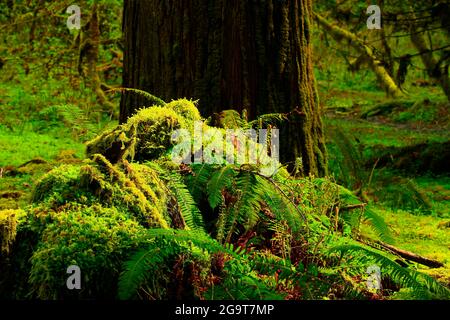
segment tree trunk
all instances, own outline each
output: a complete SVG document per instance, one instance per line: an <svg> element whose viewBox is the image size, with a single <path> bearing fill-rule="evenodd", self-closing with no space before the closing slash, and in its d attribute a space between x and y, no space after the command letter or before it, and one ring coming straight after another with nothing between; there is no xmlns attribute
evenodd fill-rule
<svg viewBox="0 0 450 320"><path fill-rule="evenodd" d="M450 80L448 74L448 64L444 63L443 67L440 62L435 59L432 49L428 47L428 46L422 32L412 23L410 26L410 37L412 42L420 54L421 59L427 71L428 76L438 82L450 102Z"/></svg>
<svg viewBox="0 0 450 320"><path fill-rule="evenodd" d="M93 90L96 94L98 101L106 111L113 115L115 107L107 98L101 87L101 80L97 70L97 67L99 55L100 33L99 9L97 4L94 3L88 23L84 26L80 34L79 45L79 53L78 70L84 79L87 86Z"/></svg>
<svg viewBox="0 0 450 320"><path fill-rule="evenodd" d="M310 38L311 29L312 0L278 0L256 1L226 0L169 0L165 1L147 0L125 0L123 27L125 46L123 82L124 86L147 91L167 101L183 97L199 99L199 109L204 117L225 109L246 110L250 120L263 113L278 112L296 114L289 122L281 125L280 153L282 161L292 164L298 157L302 158L304 174L324 175L326 171L326 154L317 94L313 75ZM138 108L145 105L145 98L126 92L121 98L120 122L124 122ZM297 108L299 112L291 112Z"/></svg>

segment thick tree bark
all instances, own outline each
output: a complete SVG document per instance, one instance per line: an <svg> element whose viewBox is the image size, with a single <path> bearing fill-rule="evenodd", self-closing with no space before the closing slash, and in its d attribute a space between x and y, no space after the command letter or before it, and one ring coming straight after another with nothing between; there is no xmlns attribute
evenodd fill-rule
<svg viewBox="0 0 450 320"><path fill-rule="evenodd" d="M150 0L125 0L123 28L125 40L124 69L124 86L145 90L167 101L183 97L199 99L199 109L204 117L225 109L246 110L250 119L264 113L277 112L296 114L289 121L281 126L281 161L293 163L298 156L302 158L303 172L322 176L326 171L326 155L319 107L312 67L310 36L311 29L312 0L278 0L256 1L226 0L168 0L164 1ZM127 93L122 96L120 118L122 123L138 108L146 104L145 98ZM298 107L298 112L290 112Z"/></svg>

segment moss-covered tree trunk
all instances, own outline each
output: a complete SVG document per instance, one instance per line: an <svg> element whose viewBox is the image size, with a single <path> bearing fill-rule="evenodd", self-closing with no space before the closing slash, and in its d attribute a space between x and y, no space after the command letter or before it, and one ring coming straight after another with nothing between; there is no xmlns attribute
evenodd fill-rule
<svg viewBox="0 0 450 320"><path fill-rule="evenodd" d="M225 109L247 110L249 118L265 113L275 112L290 113L290 121L281 125L280 155L283 162L294 163L296 158L302 157L303 172L322 176L326 171L326 154L318 101L313 74L311 54L312 0L271 0L261 1L223 0L168 0L164 1L148 0L125 0L123 28L125 40L124 69L124 86L141 89L167 100L185 97L199 100L199 107L204 117ZM128 92L122 98L121 104L120 121L124 122L138 107L146 105L145 98Z"/></svg>

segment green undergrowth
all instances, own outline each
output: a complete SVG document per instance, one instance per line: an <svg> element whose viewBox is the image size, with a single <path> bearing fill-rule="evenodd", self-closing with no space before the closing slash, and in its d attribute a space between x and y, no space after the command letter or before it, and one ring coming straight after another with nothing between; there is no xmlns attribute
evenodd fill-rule
<svg viewBox="0 0 450 320"><path fill-rule="evenodd" d="M400 248L442 262L445 267L437 268L428 268L415 263L415 267L422 272L433 276L448 286L450 283L450 254L448 249L450 244L450 239L449 235L450 229L450 216L440 219L433 216L418 216L407 211L399 210L390 210L380 207L377 212L386 222L391 228L395 241L395 245ZM373 232L363 225L362 227L368 235Z"/></svg>
<svg viewBox="0 0 450 320"><path fill-rule="evenodd" d="M3 298L76 299L112 298L133 299L343 299L393 298L401 288L409 290L408 298L449 298L449 291L438 282L415 269L399 265L392 254L374 249L358 239L362 234L389 243L393 241L392 230L373 205L365 205L362 195L338 185L331 178L293 177L281 166L269 176L260 173L261 164L226 164L223 159L215 164L176 164L169 159L175 142L169 136L173 129L192 131L194 121L201 119L194 102L183 99L139 110L127 123L106 130L87 144L87 158L61 156L52 162L41 159L23 166L11 166L8 176L27 177L24 171L40 171L40 176L30 192L30 204L19 209L11 207L0 210L1 258L0 292ZM380 266L384 275L394 284L376 292L366 286L367 268L375 263ZM83 289L76 293L66 289L67 269L71 264L81 267Z"/></svg>
<svg viewBox="0 0 450 320"><path fill-rule="evenodd" d="M21 133L15 133L0 125L0 147L2 151L2 155L0 159L0 167L13 166L19 166L32 159L37 158L41 158L47 161L55 159L62 150L74 150L76 156L81 158L84 153L84 147L83 143L75 141L70 137L64 135L58 136L57 132L46 134L37 133L32 131L25 131Z"/></svg>

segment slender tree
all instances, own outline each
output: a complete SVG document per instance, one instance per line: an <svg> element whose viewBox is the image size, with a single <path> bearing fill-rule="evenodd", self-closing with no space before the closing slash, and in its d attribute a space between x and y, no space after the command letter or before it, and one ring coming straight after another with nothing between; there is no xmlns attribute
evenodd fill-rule
<svg viewBox="0 0 450 320"><path fill-rule="evenodd" d="M292 164L301 156L304 174L322 175L326 173L326 154L318 100L313 73L311 55L312 0L255 0L251 1L233 0L168 0L164 1L148 0L125 0L123 26L125 45L123 80L124 86L147 91L166 100L184 97L199 99L199 109L205 117L225 109L246 110L250 119L264 113L279 112L289 114L289 121L281 125L281 161ZM145 98L130 94L124 94L121 102L120 121L124 122L136 109L146 104Z"/></svg>

